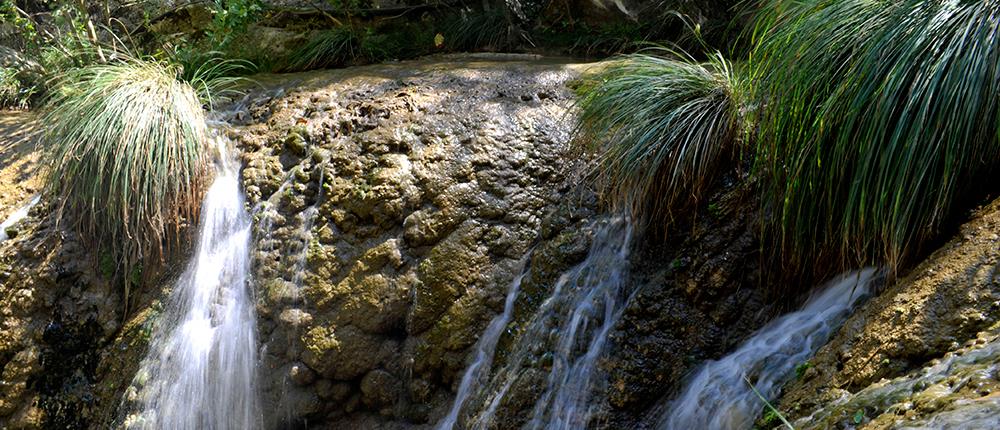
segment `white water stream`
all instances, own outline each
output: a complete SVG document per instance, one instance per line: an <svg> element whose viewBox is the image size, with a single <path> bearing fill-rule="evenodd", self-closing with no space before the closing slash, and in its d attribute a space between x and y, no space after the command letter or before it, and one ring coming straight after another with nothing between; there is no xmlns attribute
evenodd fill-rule
<svg viewBox="0 0 1000 430"><path fill-rule="evenodd" d="M36 195L31 198L29 202L14 212L5 220L0 225L0 243L8 239L8 235L6 231L8 228L16 224L27 216L31 208L38 204L40 200L41 195Z"/></svg>
<svg viewBox="0 0 1000 430"><path fill-rule="evenodd" d="M877 273L873 268L843 275L830 282L800 310L780 317L759 330L735 351L721 359L706 362L688 378L681 393L669 406L658 427L665 430L715 429L749 429L764 407L764 403L751 387L749 381L763 397L771 400L778 394L782 385L795 371L796 367L806 362L823 346L848 317L852 309L869 290L870 284Z"/></svg>
<svg viewBox="0 0 1000 430"><path fill-rule="evenodd" d="M596 364L606 344L611 329L618 320L631 292L626 287L628 260L632 235L632 226L621 217L598 222L589 254L584 261L561 275L548 297L529 320L514 349L508 354L506 364L489 376L498 341L511 319L525 271L515 279L508 294L504 312L496 317L477 346L475 358L463 377L456 400L449 413L438 425L439 430L458 428L478 429L491 427L500 403L527 369L540 367L547 372L541 396L537 399L526 427L533 429L584 429L591 418L590 397L596 386L602 382ZM460 418L465 401L473 397L481 399L483 404L464 423Z"/></svg>
<svg viewBox="0 0 1000 430"><path fill-rule="evenodd" d="M448 414L438 425L438 430L451 430L456 424L463 405L472 393L475 385L483 383L482 379L488 377L498 342L513 317L514 305L522 283L528 272L528 261L532 252L530 250L520 263L520 274L515 277L508 292L503 313L493 319L484 334L477 343L475 350L476 354L472 364L468 367L462 379L454 402Z"/></svg>
<svg viewBox="0 0 1000 430"><path fill-rule="evenodd" d="M217 140L220 156L217 175L203 202L200 230L196 252L171 294L152 336L150 350L134 382L138 414L128 417L125 424L129 428L181 430L193 429L218 430L259 428L261 415L256 387L257 349L255 309L249 285L249 249L251 237L251 222L245 207L245 200L239 185L239 166L224 137L218 136Z"/></svg>

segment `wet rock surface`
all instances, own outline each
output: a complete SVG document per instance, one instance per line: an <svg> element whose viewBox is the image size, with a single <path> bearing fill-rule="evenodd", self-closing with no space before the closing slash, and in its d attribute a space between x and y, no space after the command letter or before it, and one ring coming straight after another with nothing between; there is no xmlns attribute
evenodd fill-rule
<svg viewBox="0 0 1000 430"><path fill-rule="evenodd" d="M24 218L7 229L9 239L0 243L0 429L75 429L89 427L98 402L96 394L97 364L105 354L104 347L119 329L123 307L119 287L100 266L98 251L86 246L75 233L56 223L51 204L43 199ZM25 112L2 112L0 116L0 222L27 202L31 194L39 192L41 175L36 148L37 127L32 114Z"/></svg>
<svg viewBox="0 0 1000 430"><path fill-rule="evenodd" d="M428 429L447 412L474 345L491 319L503 310L505 296L523 255L532 251L511 322L500 339L492 368L503 368L520 341L523 330L563 273L586 258L602 208L581 174L588 160L570 149L573 96L567 85L584 66L530 56L461 55L384 65L259 78L260 83L229 113L230 135L243 151L242 180L254 221L253 271L261 345L260 383L267 428ZM995 414L996 321L1000 320L997 267L1000 256L1000 202L994 202L963 228L960 235L855 315L791 386L780 405L793 417L813 416L816 426L889 428L931 426ZM129 391L167 291L147 285L124 316L122 285L100 266L100 256L55 224L44 199L0 251L0 428L107 428L121 421L119 407L137 393ZM755 201L745 201L741 178L728 178L693 221L663 238L650 233L637 239L629 270L629 291L635 291L600 360L602 388L593 395L593 428L650 428L655 404L672 395L699 361L724 355L776 314L795 306L795 299L775 300L762 273ZM543 341L532 350L496 411L489 428L518 428L527 422L553 362ZM472 415L485 399L472 397L463 413Z"/></svg>
<svg viewBox="0 0 1000 430"><path fill-rule="evenodd" d="M19 235L0 246L0 333L0 428L21 429L72 429L89 427L98 402L96 394L97 365L104 355L104 346L118 332L123 305L116 285L97 271L89 250L84 248L76 235L55 226L53 217L45 215L51 208L43 204L36 207L22 223Z"/></svg>
<svg viewBox="0 0 1000 430"><path fill-rule="evenodd" d="M657 416L655 407L682 388L686 376L705 360L718 358L732 350L756 330L782 312L796 305L796 297L777 299L770 294L778 289L768 287L761 273L760 243L755 224L758 214L756 201L744 201L746 190L736 181L730 181L730 185L722 186L709 204L702 208L690 224L669 233L665 239L647 238L634 255L632 282L640 286L612 335L612 341L604 366L609 378L606 392L597 396L605 398L609 406L601 428L651 428ZM808 285L798 291L809 291Z"/></svg>
<svg viewBox="0 0 1000 430"><path fill-rule="evenodd" d="M839 396L796 422L797 428L815 429L924 429L955 428L983 429L1000 427L1000 398L996 395L1000 385L997 375L1000 358L1000 328L993 326L965 343L963 347L930 361L924 366L905 375L891 379L883 379L866 387L855 393L840 391Z"/></svg>
<svg viewBox="0 0 1000 430"><path fill-rule="evenodd" d="M267 426L378 421L380 426L432 424L452 397L451 389L465 368L468 351L492 317L499 312L516 261L538 240L543 218L569 187L568 173L575 171L573 158L568 156L573 98L565 83L577 76L579 67L533 57L468 55L283 77L288 89L277 89L262 78L264 88L233 121L241 124L232 134L244 149L244 184L255 218L256 244L253 256L264 357L261 386L268 410L285 411L270 418Z"/></svg>
<svg viewBox="0 0 1000 430"><path fill-rule="evenodd" d="M849 319L834 339L811 360L811 369L788 387L780 408L793 417L809 416L819 408L841 408L825 418L808 425L816 428L853 426L883 414L900 416L878 420L872 428L897 428L913 417L948 420L944 415L959 407L985 405L993 401L988 396L995 378L996 357L991 352L976 360L970 371L967 365L935 370L948 385L948 392L937 393L926 386L891 395L878 387L899 384L895 381L888 384L882 380L908 374L910 379L954 355L962 355L972 346L994 338L993 332L976 335L1000 320L1000 226L1000 199L978 210L971 221L963 225L959 234ZM986 372L980 380L969 382L969 372ZM959 389L968 386L985 386L982 396L974 389ZM936 400L922 403L917 397L926 400L930 396ZM852 422L860 410L858 423ZM845 401L854 406L840 407ZM941 426L924 423L932 428ZM927 383L938 384L939 379Z"/></svg>
<svg viewBox="0 0 1000 430"><path fill-rule="evenodd" d="M740 201L743 190L734 180L713 198L712 210L705 209L692 223L672 234L677 240L664 240L651 232L639 232L632 251L626 289L632 294L624 313L612 330L610 340L597 364L601 370L589 407L594 409L588 428L651 428L656 415L653 411L657 403L677 390L688 372L704 359L719 358L780 311L779 301L771 301L760 277L759 243L753 226L755 202ZM561 275L586 258L600 210L594 193L580 190L567 196L557 210L543 222L543 235L530 260L530 270L522 283L514 318L499 343L492 369L507 369L510 355L518 343L528 341L537 343L516 373L510 386L485 423L481 420L491 398L472 397L463 410L464 421L494 429L522 428L530 420L537 401L542 395L552 363L553 339L524 339L524 326L548 296Z"/></svg>

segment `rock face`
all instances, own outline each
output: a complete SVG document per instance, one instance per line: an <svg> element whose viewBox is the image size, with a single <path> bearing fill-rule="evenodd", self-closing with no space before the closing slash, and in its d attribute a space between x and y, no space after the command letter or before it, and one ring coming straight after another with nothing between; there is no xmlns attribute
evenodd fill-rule
<svg viewBox="0 0 1000 430"><path fill-rule="evenodd" d="M971 376L977 372L992 372L990 364L998 362L995 346L996 329L987 330L1000 320L1000 199L977 211L973 220L962 226L959 234L848 320L835 338L816 355L810 370L786 389L781 405L793 417L809 416L819 409L816 419L802 428L835 428L871 422L871 428L894 428L904 425L929 425L937 427L956 417L974 417L972 413L949 418L946 414L959 406L996 404L992 396L995 376L977 379ZM981 355L972 363L933 367L938 362L949 362L956 357L973 353ZM969 428L988 428L996 425L973 426ZM901 377L888 383L882 379ZM994 416L1000 408L992 405ZM933 373L936 378L920 378Z"/></svg>
<svg viewBox="0 0 1000 430"><path fill-rule="evenodd" d="M464 55L304 74L258 77L260 85L223 117L233 126L228 133L243 151L243 182L254 224L253 269L262 355L260 382L266 428L312 427L409 428L432 425L447 412L474 345L491 319L499 313L519 260L531 249L530 273L523 281L510 328L500 339L495 366L500 366L521 339L517 335L563 273L586 257L598 208L597 197L580 176L587 159L570 150L573 96L567 85L585 67L531 56ZM147 287L123 319L119 288L106 281L72 238L42 245L65 235L47 227L38 207L24 239L2 247L8 265L3 323L26 335L6 340L0 358L13 389L5 389L0 418L13 427L110 427L121 420L121 402L136 394L128 391L164 299L172 277ZM639 426L652 402L670 392L699 360L721 355L777 311L759 287L758 246L750 203L739 203L740 178L729 178L709 207L664 246L643 238L633 254L630 283L638 290L613 334L599 365L609 374L603 391L594 395L598 427L625 428ZM497 410L495 428L519 428L534 405L547 362L542 347ZM49 251L24 254L23 247ZM39 293L53 297L38 305Z"/></svg>
<svg viewBox="0 0 1000 430"><path fill-rule="evenodd" d="M713 199L712 208L728 206L729 210L707 209L695 219L692 226L667 234L677 238L660 242L651 237L633 265L636 269L632 282L643 286L636 295L614 333L614 343L607 362L610 380L607 398L618 416L638 415L678 388L686 375L703 360L718 358L733 349L750 334L780 312L781 301L770 296L761 274L760 244L755 225L757 203L734 200L742 189L735 186L723 188ZM808 291L807 285L797 291Z"/></svg>
<svg viewBox="0 0 1000 430"><path fill-rule="evenodd" d="M474 345L491 319L504 308L504 297L524 254L532 250L510 324L499 341L493 369L503 367L520 341L522 331L563 273L586 257L600 209L597 197L580 176L587 158L570 150L574 101L568 85L584 67L536 57L464 55L295 75L265 76L222 118L234 126L228 132L243 152L242 180L255 226L252 287L256 295L261 357L260 384L266 428L429 428L447 412ZM994 409L996 382L990 366L998 360L1000 201L986 206L953 240L856 314L790 387L780 405L793 417L815 417L815 427L870 423L875 428L893 428L899 421L930 426ZM173 276L145 286L125 310L122 284L74 234L56 226L44 199L0 250L0 428L107 428L121 422L120 404L137 394L128 390L155 323ZM721 356L778 313L794 305L794 297L776 301L762 272L756 207L739 175L722 179L715 194L690 222L661 237L641 235L633 251L628 281L631 298L600 359L601 389L593 395L591 428L647 428L656 402L671 395L700 361ZM495 412L492 429L520 428L530 416L552 361L543 339L531 351ZM11 171L22 164L0 164L0 186L5 186ZM463 414L468 417L483 401L472 396Z"/></svg>
<svg viewBox="0 0 1000 430"><path fill-rule="evenodd" d="M0 429L41 429L84 428L90 425L96 402L97 364L105 353L103 346L118 333L123 308L119 286L107 280L112 277L98 265L99 252L85 245L77 235L57 224L50 204L44 200L28 212L28 216L7 230L12 238L0 242ZM40 174L35 144L36 128L31 114L22 112L0 112L0 222L27 202L30 195L39 192Z"/></svg>
<svg viewBox="0 0 1000 430"><path fill-rule="evenodd" d="M123 306L116 285L107 281L108 277L98 272L88 251L74 234L56 227L52 217L41 217L50 208L40 205L32 211L32 217L23 221L18 236L0 246L0 333L0 428L21 429L40 429L87 428L91 423L92 413L96 406L95 387L97 380L97 364L105 353L103 346L118 332Z"/></svg>
<svg viewBox="0 0 1000 430"><path fill-rule="evenodd" d="M268 418L268 426L331 422L428 423L451 398L451 388L465 367L467 352L493 315L499 311L516 262L537 239L543 218L564 191L574 161L568 156L572 98L566 82L578 74L572 66L533 58L457 56L438 59L310 74L286 79L303 80L290 89L265 91L233 120L246 124L232 134L244 148L244 184L255 218L258 238L253 257L259 300L260 336L264 344L262 386L268 410L285 412Z"/></svg>

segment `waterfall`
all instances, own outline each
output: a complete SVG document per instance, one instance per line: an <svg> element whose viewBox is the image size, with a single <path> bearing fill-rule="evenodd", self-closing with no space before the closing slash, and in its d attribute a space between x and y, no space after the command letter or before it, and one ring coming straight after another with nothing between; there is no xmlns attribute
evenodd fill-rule
<svg viewBox="0 0 1000 430"><path fill-rule="evenodd" d="M508 291L503 312L492 320L486 331L477 343L475 348L476 354L472 364L467 369L462 379L454 402L448 414L438 426L438 430L450 430L455 426L458 420L458 416L465 402L472 393L474 386L482 378L488 375L499 339L506 329L513 315L516 298L523 280L528 273L528 263L531 252L530 250L520 263L520 274L515 277Z"/></svg>
<svg viewBox="0 0 1000 430"><path fill-rule="evenodd" d="M38 204L40 200L40 195L36 195L31 198L29 202L14 212L4 221L0 225L0 242L7 240L8 236L6 230L10 227L17 223L27 216L31 208Z"/></svg>
<svg viewBox="0 0 1000 430"><path fill-rule="evenodd" d="M544 390L534 405L527 428L564 429L585 428L591 416L590 395L601 381L596 363L604 349L610 331L621 315L631 291L626 286L628 260L633 227L621 217L597 221L592 245L585 260L561 275L546 299L527 323L505 364L490 379L488 375L500 333L509 322L524 273L515 279L508 296L504 312L492 322L477 348L476 358L464 375L456 400L449 414L439 425L439 430L447 430L456 427L477 429L489 427L493 423L499 404L526 369L544 370ZM457 424L463 403L474 395L484 402L463 427Z"/></svg>
<svg viewBox="0 0 1000 430"><path fill-rule="evenodd" d="M801 310L783 316L763 327L732 353L719 360L706 362L688 378L681 393L668 407L658 426L665 430L710 429L749 429L765 405L753 388L767 399L773 399L778 393L783 383L824 344L843 323L852 309L867 293L876 273L876 269L867 269L843 275L827 284L821 292L810 299Z"/></svg>
<svg viewBox="0 0 1000 430"><path fill-rule="evenodd" d="M196 253L174 287L151 338L150 349L125 399L136 403L139 413L128 417L125 423L126 428L159 429L251 429L260 427L261 418L255 383L257 368L257 347L255 309L249 289L249 249L251 237L251 223L239 183L239 166L224 137L216 136L220 157L217 166L217 175L204 199Z"/></svg>

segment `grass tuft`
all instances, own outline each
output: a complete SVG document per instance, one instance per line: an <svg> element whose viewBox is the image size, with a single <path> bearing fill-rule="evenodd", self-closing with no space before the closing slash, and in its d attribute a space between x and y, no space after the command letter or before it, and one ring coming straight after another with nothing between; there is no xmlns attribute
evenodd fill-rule
<svg viewBox="0 0 1000 430"><path fill-rule="evenodd" d="M287 70L295 71L328 68L347 65L353 62L361 52L361 36L354 29L344 26L318 31L304 45L289 55Z"/></svg>
<svg viewBox="0 0 1000 430"><path fill-rule="evenodd" d="M237 88L250 81L245 76L258 71L259 67L249 60L227 58L225 53L218 51L191 53L184 56L175 56L173 61L180 64L179 80L186 82L193 87L199 99L210 109L214 109L216 102L221 99L231 98L244 95Z"/></svg>
<svg viewBox="0 0 1000 430"><path fill-rule="evenodd" d="M770 228L784 256L797 267L807 267L820 259L848 266L882 263L895 267L934 234L955 208L956 200L1000 163L1000 25L1000 0L968 1L772 0L760 20L753 58L761 78L757 99L761 105L757 137L757 165L760 173L768 178L764 196L775 222Z"/></svg>
<svg viewBox="0 0 1000 430"><path fill-rule="evenodd" d="M46 128L45 153L50 169L46 186L59 199L58 216L113 254L120 273L131 273L140 262L158 264L182 224L195 216L199 206L201 189L206 175L206 127L202 104L195 89L178 79L179 67L155 60L124 57L113 63L91 65L68 71L58 79L43 119Z"/></svg>
<svg viewBox="0 0 1000 430"><path fill-rule="evenodd" d="M673 223L680 212L702 203L708 189L719 176L720 169L735 159L741 142L742 112L745 85L730 63L717 54L702 64L685 55L666 50L658 50L657 55L637 54L626 56L594 77L597 83L584 89L580 101L579 130L600 154L596 171L598 182L610 203L628 210L640 221Z"/></svg>
<svg viewBox="0 0 1000 430"><path fill-rule="evenodd" d="M449 50L460 51L477 51L481 50L501 52L513 49L523 38L516 26L512 24L505 9L500 7L495 7L481 11L463 10L446 18L443 23L441 32L444 37L444 44Z"/></svg>

